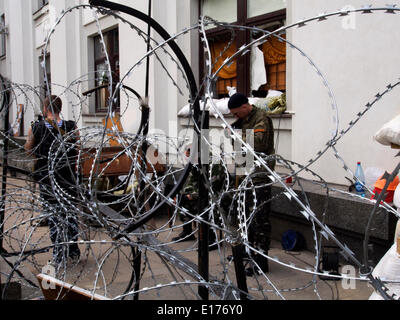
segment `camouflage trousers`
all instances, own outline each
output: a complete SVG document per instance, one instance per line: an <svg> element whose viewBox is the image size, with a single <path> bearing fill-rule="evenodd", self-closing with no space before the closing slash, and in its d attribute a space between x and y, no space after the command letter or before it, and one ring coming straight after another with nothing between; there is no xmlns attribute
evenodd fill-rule
<svg viewBox="0 0 400 320"><path fill-rule="evenodd" d="M250 223L249 230L249 242L255 247L257 247L265 251L268 251L270 247L271 237L271 225L269 220L271 208L271 187L264 187L256 189L256 193L257 205L255 215ZM251 195L247 195L246 200L250 203L245 206L250 208L254 206L253 197L252 192Z"/></svg>
<svg viewBox="0 0 400 320"><path fill-rule="evenodd" d="M252 218L248 225L248 238L249 242L253 247L258 248L264 251L268 251L270 247L271 237L270 210L271 212L271 186L266 187L255 188L256 204L255 212L253 212L254 206L254 199L253 190L247 190L245 193L245 212L247 219L252 213ZM223 210L228 214L228 219L235 228L238 228L239 223L238 220L238 211L237 198L233 199L232 194L227 194L223 196L222 204Z"/></svg>
<svg viewBox="0 0 400 320"><path fill-rule="evenodd" d="M197 200L188 200L185 195L183 195L180 200L179 205L188 210L192 215L196 215L197 213ZM184 223L193 219L191 216L185 214L180 211L179 212L179 216L180 220Z"/></svg>

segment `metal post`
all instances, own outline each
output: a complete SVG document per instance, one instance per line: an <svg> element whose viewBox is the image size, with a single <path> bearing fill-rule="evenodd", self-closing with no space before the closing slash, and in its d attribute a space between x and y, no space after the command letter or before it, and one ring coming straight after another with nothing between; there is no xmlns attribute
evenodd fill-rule
<svg viewBox="0 0 400 320"><path fill-rule="evenodd" d="M135 249L136 255L133 261L133 266L135 274L135 292L133 299L135 301L139 300L139 295L138 291L140 287L140 278L141 256L141 251L138 247L136 251ZM142 111L142 115L144 118L143 136L147 136L149 128L149 108L142 105L143 110ZM148 148L147 140L142 144L142 169L145 175L147 171L147 165L146 156ZM146 64L145 94L145 99L148 99L149 91L149 57L147 57ZM150 36L151 28L150 24L148 24L147 52L150 50ZM152 1L153 0L149 0L148 5L148 16L151 17ZM145 188L145 183L143 179L140 182L140 189L143 193ZM143 199L146 200L145 194Z"/></svg>
<svg viewBox="0 0 400 320"><path fill-rule="evenodd" d="M141 252L139 248L133 251L137 254L136 255L133 260L133 265L135 276L135 285L134 287L135 293L133 297L134 302L139 300L139 294L137 291L139 290L140 286L140 277L141 257Z"/></svg>
<svg viewBox="0 0 400 320"><path fill-rule="evenodd" d="M248 293L247 282L244 265L243 264L243 246L244 245L240 244L232 247L232 252L233 254L235 271L237 282L238 287L241 291L240 296L242 300L246 300L248 299L246 293Z"/></svg>
<svg viewBox="0 0 400 320"><path fill-rule="evenodd" d="M208 148L204 148L202 144L202 132L200 132L197 137L198 155L198 165L199 169L198 182L199 196L197 208L199 215L208 204L208 192L206 188L207 180L201 172L203 170L207 175L208 171L208 164L204 163L204 159L208 158ZM199 273L207 283L209 279L209 226L206 222L202 222L199 224L198 249L198 257ZM209 291L207 287L201 284L198 291L200 296L203 300L209 300ZM202 128L207 129L209 128L209 112L205 110L202 114L202 122L203 124ZM204 220L209 221L209 214L203 216Z"/></svg>
<svg viewBox="0 0 400 320"><path fill-rule="evenodd" d="M0 74L0 90L3 91L2 96L3 100L0 112L4 112L3 136L4 138L3 144L2 179L2 185L0 205L0 253L4 252L3 245L3 234L4 228L3 224L5 216L5 206L6 188L7 182L8 160L8 153L9 143L8 139L9 133L9 106L10 94L5 84L5 80ZM1 282L1 274L0 277L0 288L2 287ZM0 300L2 300L2 295L0 295Z"/></svg>

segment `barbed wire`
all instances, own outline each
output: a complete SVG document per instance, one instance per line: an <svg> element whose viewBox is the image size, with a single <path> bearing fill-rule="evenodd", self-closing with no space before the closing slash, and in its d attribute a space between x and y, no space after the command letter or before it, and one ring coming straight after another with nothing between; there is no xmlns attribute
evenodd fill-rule
<svg viewBox="0 0 400 320"><path fill-rule="evenodd" d="M339 131L338 105L334 93L325 76L317 65L299 46L282 37L287 30L306 27L311 23L322 23L329 19L355 13L375 12L394 13L400 10L393 5L382 8L365 7L358 9L326 13L285 26L271 32L254 27L239 26L220 22L203 16L198 23L159 42L114 10L88 5L79 5L60 12L45 41L45 52L54 33L65 17L75 10L92 10L104 52L107 52L98 13L109 16L126 25L146 44L150 42L150 50L128 68L126 73L113 86L110 59L106 56L109 82L107 86L109 93L105 123L110 119L112 126L85 126L82 112L90 105L89 97L81 92L101 80L98 72L91 72L65 85L49 82L45 71L44 78L47 95L56 91L67 101L74 121L83 125L64 134L59 130L51 133L53 140L47 155L38 156L39 140L28 157L21 142L10 134L21 124L17 117L10 121L10 130L0 132L4 144L6 140L10 147L3 156L3 167L9 165L9 172L18 171L17 176L7 175L7 188L1 199L4 204L1 236L2 242L1 261L9 267L0 274L5 286L1 296L6 297L7 286L14 280L33 290L32 296L41 294L33 276L42 272L44 267L54 267L54 277L78 287L86 287L92 295L99 294L114 299L160 296L165 292L187 299L200 299L201 295L195 290L200 286L207 288L213 299L270 299L274 296L286 300L285 293L299 293L311 287L319 300L324 296L317 286L320 277L368 282L385 298L398 299L384 284L393 282L373 277L369 266L359 260L351 249L339 239L326 223L328 205L333 192L374 205L371 215L379 208L382 212L400 217L398 211L380 198L374 201L331 186L318 174L310 169L331 148L341 166L353 179L357 179L335 147L338 143L377 102L395 90L399 81L393 82L366 104L344 130ZM273 36L286 43L289 49L298 51L318 76L326 91L333 116L334 130L323 148L304 165L278 155L266 155L259 153L234 130L226 117L214 103L212 89L222 68ZM149 56L160 64L168 79L180 95L189 96L191 110L186 124L195 130L183 129L183 136L173 137L163 133L120 132L113 116L114 106L118 95L124 94L125 102L120 108L121 118L131 109L143 106L141 100L125 87L125 83ZM199 99L204 110L208 104L221 123L221 130L230 130L231 138L240 144L242 153L250 154L255 160L241 183L233 187L234 178L229 169L229 164L236 154L222 151L220 146L204 135L200 137L216 164L210 164L207 170L201 167L199 173L206 180L209 203L197 213L189 210L167 192L168 187L176 184L188 161L195 167L196 153L185 159L182 150L186 142L196 142L196 133L202 132L203 123L196 120L196 103ZM297 264L277 250L272 250L269 254L249 242L249 228L254 217L263 213L258 210L264 202L286 201L296 206L297 213L309 224L313 238L313 259L307 264ZM261 273L252 279L248 278L249 292L243 291L236 283L236 273L228 252L231 246L242 244L248 256L247 262L261 270L253 255L263 256L275 265L311 277L305 284L282 288L273 273ZM199 86L207 95L191 96L190 81L181 63L167 47L178 38L195 31L199 32L206 60L207 72ZM172 238L183 225L195 225L192 235L198 234L200 224L207 224L215 239L210 245L216 248L218 266L213 266L209 280L202 276L195 255L199 249L199 241L180 243ZM9 99L1 114L1 120L6 122L7 110L23 104L24 114L41 115L42 96L40 87L4 81L1 93L3 101ZM321 253L324 240L333 242L341 251L342 256L360 269L360 275L334 274L320 270ZM215 71L215 64L233 43L238 30L261 32L262 36L241 47ZM222 28L231 35L227 46L214 58L211 53L206 28L212 25ZM268 178L264 186L273 187L278 192L270 199L258 199L256 191L260 186L253 183L256 168L263 168ZM323 210L317 213L312 209L305 187L308 182L317 186L324 195ZM168 217L154 215L153 219L128 232L127 228L163 206L170 209ZM33 164L40 159L48 160L43 172L48 174L47 181L38 182L33 173ZM221 169L220 180L223 189L218 190L212 185L213 169L218 165ZM61 250L63 259L55 266L47 263L56 250ZM164 57L170 60L187 87L182 88ZM267 163L271 160L275 161L289 173L283 174L271 169ZM68 258L74 245L80 249L80 262ZM232 193L231 208L223 208L223 196ZM72 179L60 176L59 171L66 167L72 174ZM252 208L248 211L247 192L252 194ZM189 219L181 224L178 217L183 214ZM143 154L143 148L155 146L149 153ZM293 186L286 183L288 178L294 178ZM122 162L125 171L110 172L121 167ZM238 225L232 221L232 215L237 215ZM310 179L303 178L303 172L312 175ZM46 67L46 58L43 54L42 68ZM57 236L56 241L51 241L53 231ZM59 291L57 298L61 299L65 293ZM67 233L74 228L74 237ZM54 227L42 227L46 222ZM366 224L366 236L371 232ZM68 156L75 149L76 155Z"/></svg>

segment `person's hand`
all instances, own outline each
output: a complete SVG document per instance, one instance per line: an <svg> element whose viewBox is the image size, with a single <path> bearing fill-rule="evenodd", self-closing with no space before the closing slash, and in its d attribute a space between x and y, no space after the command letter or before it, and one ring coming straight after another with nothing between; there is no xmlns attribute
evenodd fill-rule
<svg viewBox="0 0 400 320"><path fill-rule="evenodd" d="M192 197L189 193L187 196L186 194L187 199L191 201L192 200L194 199Z"/></svg>

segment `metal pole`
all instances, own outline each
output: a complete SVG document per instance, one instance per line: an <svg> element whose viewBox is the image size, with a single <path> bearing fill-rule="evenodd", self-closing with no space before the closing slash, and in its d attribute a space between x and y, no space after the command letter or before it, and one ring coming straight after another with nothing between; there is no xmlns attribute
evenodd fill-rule
<svg viewBox="0 0 400 320"><path fill-rule="evenodd" d="M198 155L198 166L199 170L198 179L198 188L199 196L197 208L199 215L208 204L208 192L205 186L208 182L206 178L202 173L202 170L207 176L208 170L208 164L204 164L204 159L208 159L208 149L202 143L202 134L207 132L203 132L198 135L197 143ZM209 280L209 225L205 222L201 222L199 226L198 238L198 257L199 273L207 283ZM209 300L209 291L205 285L200 285L198 290L200 297L204 300ZM202 114L202 129L209 129L209 112L205 110ZM204 220L209 221L209 215L208 213L204 216Z"/></svg>
<svg viewBox="0 0 400 320"><path fill-rule="evenodd" d="M246 300L248 299L246 293L248 293L247 282L244 265L243 264L243 258L244 246L241 244L232 247L232 251L234 259L234 264L237 282L238 287L241 291L240 296L242 300Z"/></svg>
<svg viewBox="0 0 400 320"><path fill-rule="evenodd" d="M139 300L139 295L138 291L140 287L140 278L141 256L141 251L139 247L136 251L136 256L134 257L133 264L136 279L135 282L135 289L136 293L134 295L133 300ZM142 106L142 108L146 108L142 112L142 116L144 116L143 136L147 136L149 127L149 109L146 102ZM143 142L142 149L142 168L143 172L147 172L147 165L146 156L148 148L147 140ZM148 99L149 91L149 55L146 61L146 69L145 92L145 99ZM147 53L150 49L150 37L151 27L148 23L148 28L147 35L148 33L147 44ZM148 5L148 16L151 17L152 2L153 1L149 0ZM140 188L143 193L145 188L145 183L143 179L140 182ZM144 201L146 198L144 194Z"/></svg>
<svg viewBox="0 0 400 320"><path fill-rule="evenodd" d="M9 129L9 105L10 95L9 91L6 91L7 87L6 87L4 78L0 75L1 88L0 89L4 92L2 93L3 99L2 106L0 112L5 112L3 128L3 138L4 136L3 145L3 157L2 168L3 166L2 175L2 185L0 205L0 253L4 252L3 245L3 234L4 228L3 224L5 215L5 201L7 180L8 162L8 151L9 143L8 139ZM2 287L1 280L1 274L0 277L0 288ZM0 300L2 300L2 295L0 295Z"/></svg>
<svg viewBox="0 0 400 320"><path fill-rule="evenodd" d="M149 92L149 68L150 60L149 62L150 57L148 56L147 55L146 62L146 79L145 94L145 98L148 98ZM148 33L147 46L147 52L150 51L151 46L150 45L151 36L150 38L151 31L151 27L150 24L148 24L147 35ZM148 16L151 17L152 7L152 0L149 0L148 9Z"/></svg>
<svg viewBox="0 0 400 320"><path fill-rule="evenodd" d="M134 287L135 293L133 297L134 302L139 300L139 293L137 292L140 288L140 277L141 257L141 251L139 247L133 251L137 254L136 255L133 260L133 267L135 275L135 285Z"/></svg>

